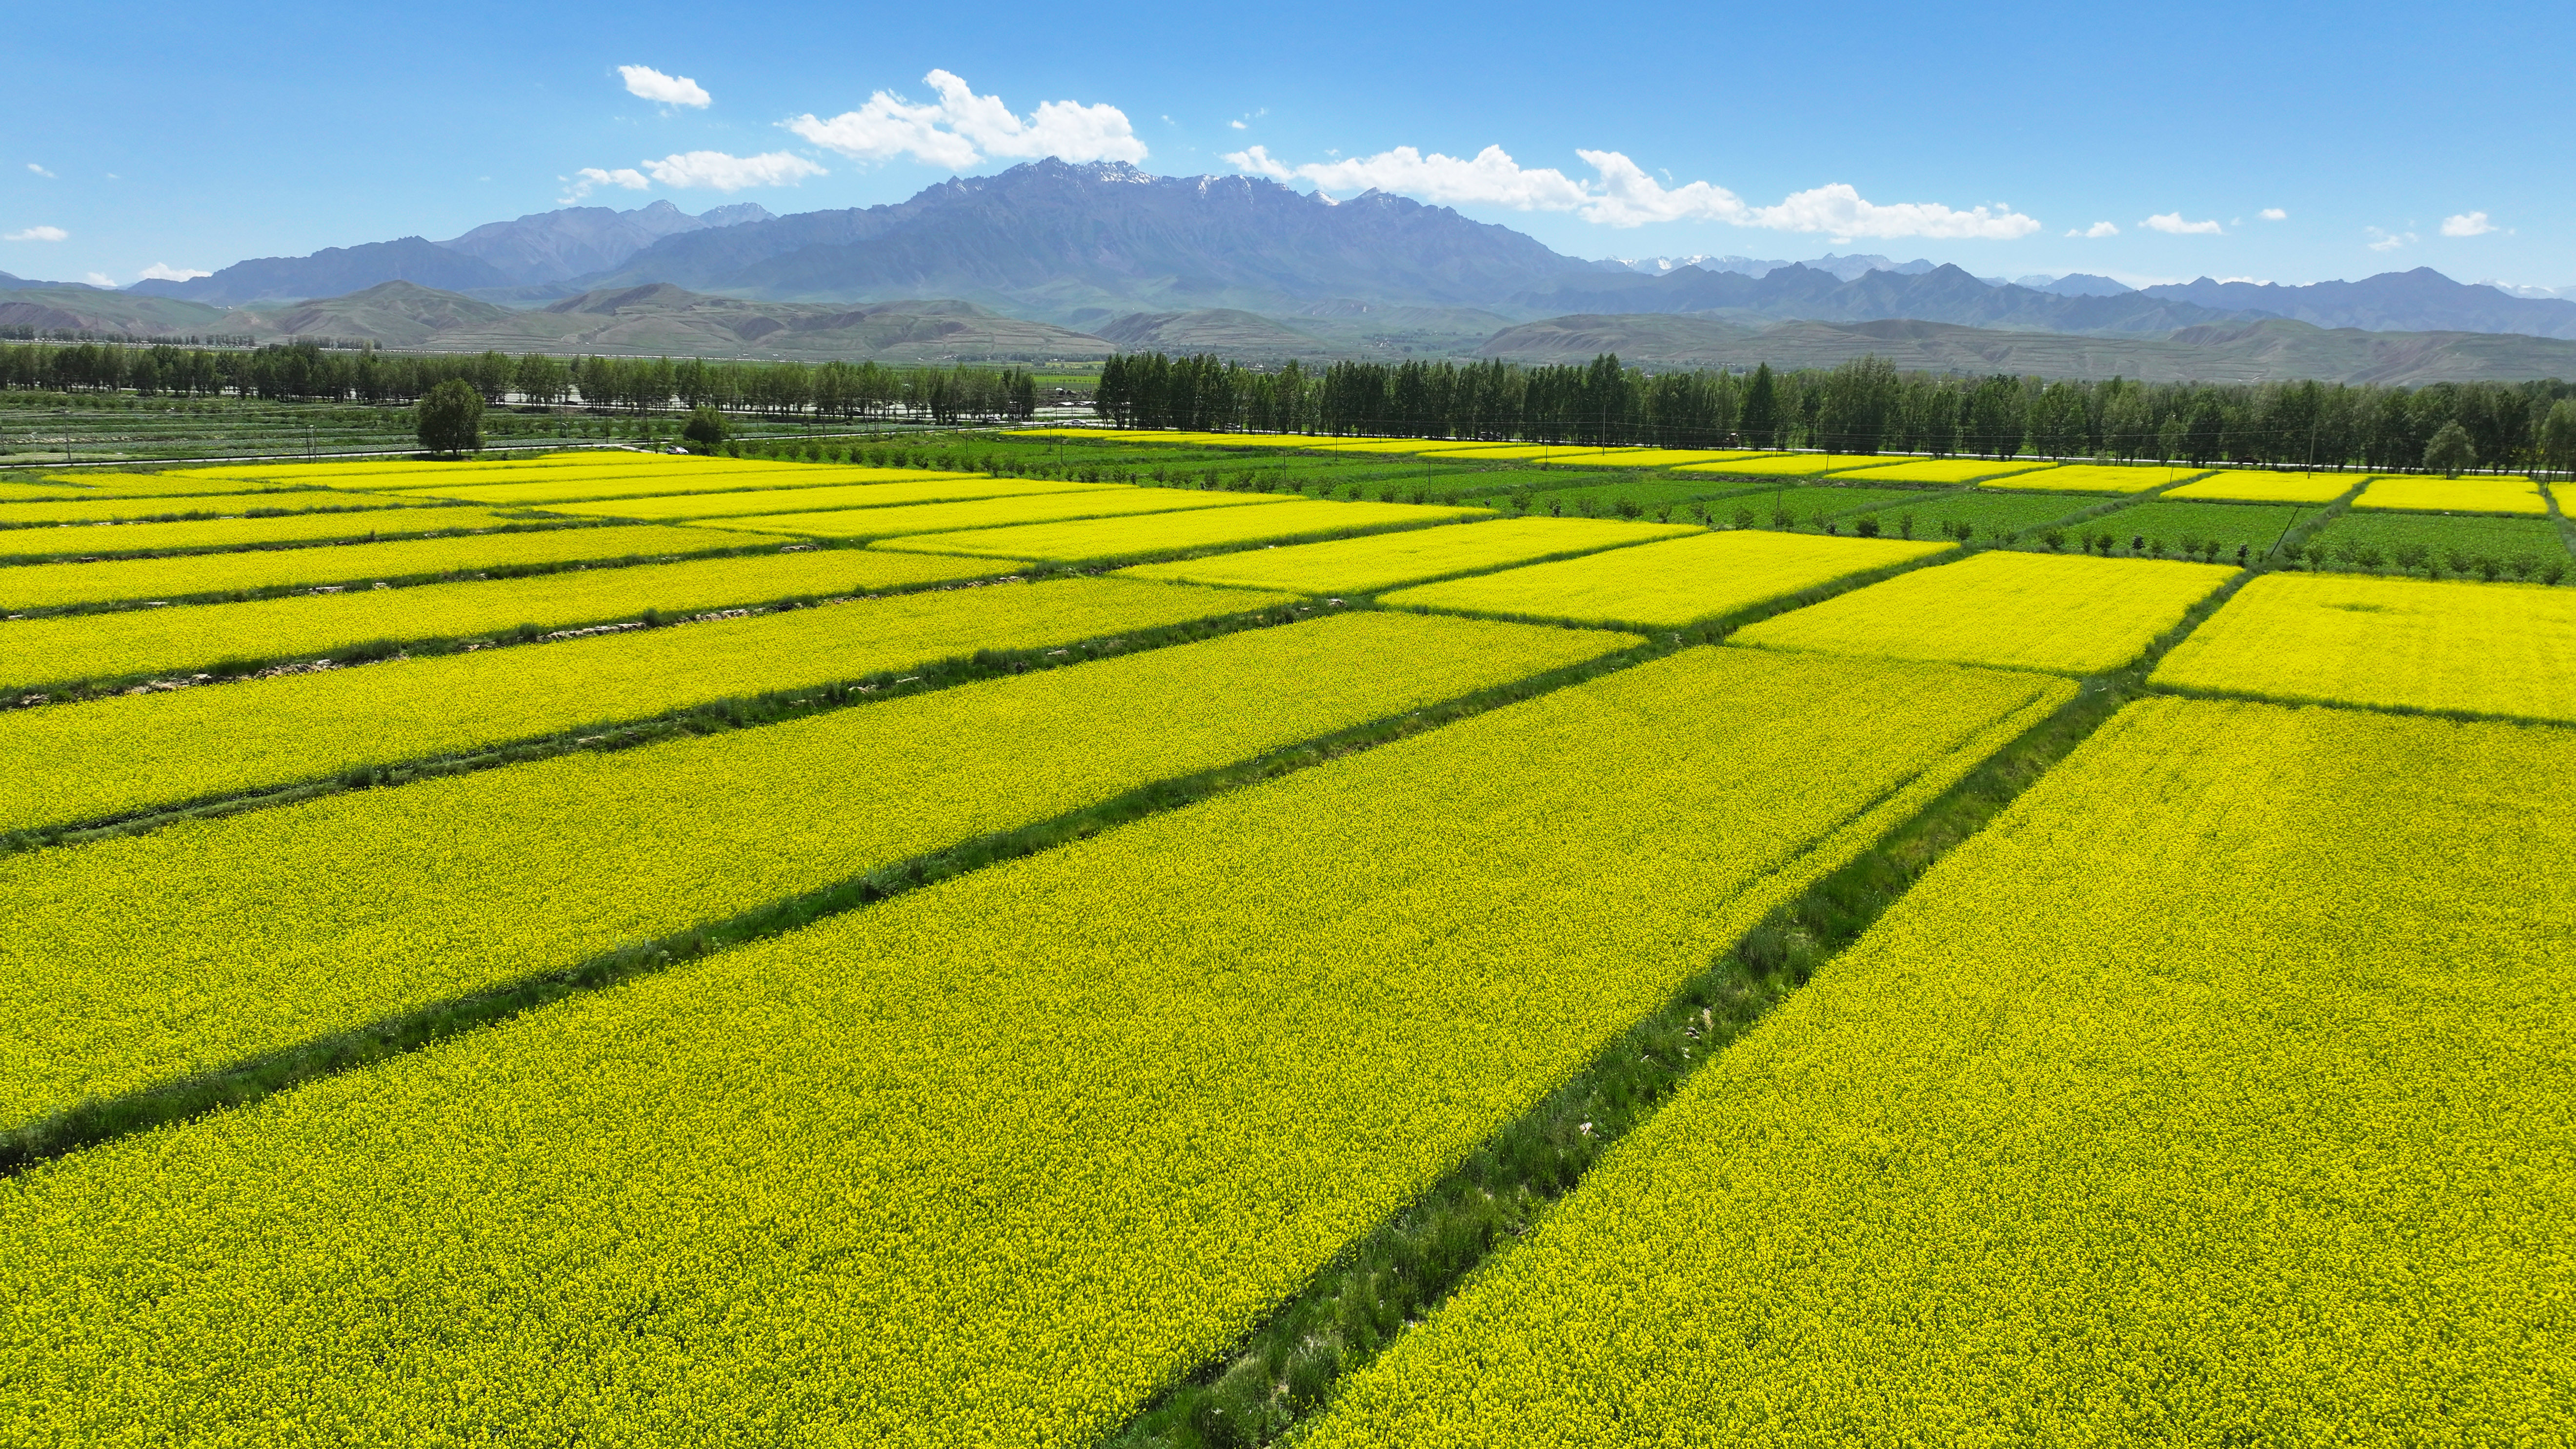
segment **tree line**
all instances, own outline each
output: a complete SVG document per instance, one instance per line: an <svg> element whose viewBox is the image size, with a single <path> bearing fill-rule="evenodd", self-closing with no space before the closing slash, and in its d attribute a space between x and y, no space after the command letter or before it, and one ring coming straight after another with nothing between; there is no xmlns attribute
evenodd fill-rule
<svg viewBox="0 0 2576 1449"><path fill-rule="evenodd" d="M871 362L770 362L523 354L391 354L375 350L337 351L307 342L240 349L102 343L0 345L0 388L66 391L131 391L144 396L256 398L275 401L352 401L386 405L411 405L444 381L463 381L491 405L579 406L639 413L708 407L727 412L840 420L903 417L949 425L971 421L1018 421L1035 415L1035 375L1021 368L890 367Z"/></svg>
<svg viewBox="0 0 2576 1449"><path fill-rule="evenodd" d="M1872 355L1828 369L1644 371L1607 354L1581 365L1527 366L1497 361L1340 362L1315 372L1292 362L1273 371L1207 357L1171 358L1151 352L1110 358L1092 402L1099 417L1118 427L1429 437L1583 445L1816 448L1839 452L2043 457L2379 468L2426 467L2429 447L2441 466L2576 468L2576 387L2564 382L2436 383L2418 388L2306 381L2240 384L2053 381L2005 374L1980 377L1902 371Z"/></svg>

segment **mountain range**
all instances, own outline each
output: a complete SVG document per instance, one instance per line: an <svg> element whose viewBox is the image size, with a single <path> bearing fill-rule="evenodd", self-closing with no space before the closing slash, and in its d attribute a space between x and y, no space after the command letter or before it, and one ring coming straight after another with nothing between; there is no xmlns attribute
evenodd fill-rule
<svg viewBox="0 0 2576 1449"><path fill-rule="evenodd" d="M715 355L951 355L979 346L998 356L1087 356L1114 347L1210 350L1237 356L1538 355L1575 336L1629 335L1621 355L1666 362L1752 344L1790 346L1785 322L1828 328L1799 335L1828 350L1860 324L1914 323L2022 338L2050 336L2167 344L2166 363L2285 369L2518 372L2550 351L2458 341L2471 334L2576 340L2576 301L2456 282L2429 269L2299 287L2208 280L2136 289L2100 276L1978 278L1956 266L1859 254L1793 262L1731 256L1592 260L1565 256L1516 231L1382 192L1336 201L1256 177L1157 177L1122 163L1071 164L1049 159L932 186L898 204L777 216L748 204L688 215L665 201L628 211L576 206L478 227L442 242L411 236L295 257L251 259L187 281L139 283L121 292L0 279L0 326L180 334L367 337L396 346L702 351ZM1943 357L1980 347L2088 370L2119 348L1969 343L1943 332ZM2347 331L2435 339L2329 346L2304 335Z"/></svg>

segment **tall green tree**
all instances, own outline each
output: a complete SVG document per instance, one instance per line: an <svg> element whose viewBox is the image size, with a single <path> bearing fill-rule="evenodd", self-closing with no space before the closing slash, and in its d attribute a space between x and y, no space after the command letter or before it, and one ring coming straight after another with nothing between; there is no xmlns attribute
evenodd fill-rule
<svg viewBox="0 0 2576 1449"><path fill-rule="evenodd" d="M2576 476L2576 399L2560 399L2544 414L2537 431L2537 447L2545 468Z"/></svg>
<svg viewBox="0 0 2576 1449"><path fill-rule="evenodd" d="M462 378L452 378L433 387L421 399L416 410L418 440L424 449L439 454L460 455L481 448L480 426L485 406L482 394L474 384Z"/></svg>
<svg viewBox="0 0 2576 1449"><path fill-rule="evenodd" d="M2475 465L2477 454L2468 432L2457 419L2443 424L2426 444L2423 465L2429 470L2439 471L2455 479L2464 470Z"/></svg>

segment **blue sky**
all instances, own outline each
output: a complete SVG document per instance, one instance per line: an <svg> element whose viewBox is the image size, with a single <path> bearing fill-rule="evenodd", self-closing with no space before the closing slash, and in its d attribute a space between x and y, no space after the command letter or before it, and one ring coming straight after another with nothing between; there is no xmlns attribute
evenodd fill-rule
<svg viewBox="0 0 2576 1449"><path fill-rule="evenodd" d="M2092 270L2140 282L2209 276L2302 282L2430 265L2460 279L2576 285L2576 133L2562 88L2576 5L2156 5L1404 6L1333 3L1293 6L447 5L23 7L10 22L11 85L0 89L0 271L128 284L148 268L187 270L417 233L433 238L558 204L593 170L588 201L626 207L665 196L689 211L749 199L781 212L896 201L954 172L989 173L1039 151L1135 156L1161 175L1257 169L1343 194L1373 180L1520 229L1572 255L1925 256L1993 276Z"/></svg>

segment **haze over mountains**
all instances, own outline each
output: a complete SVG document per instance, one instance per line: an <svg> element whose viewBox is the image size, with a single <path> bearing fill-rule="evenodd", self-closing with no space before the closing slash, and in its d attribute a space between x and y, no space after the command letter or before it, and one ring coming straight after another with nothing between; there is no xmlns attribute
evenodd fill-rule
<svg viewBox="0 0 2576 1449"><path fill-rule="evenodd" d="M1583 261L1451 210L1373 191L1338 202L1253 176L1156 177L1121 163L1041 161L932 186L900 204L779 216L746 204L690 215L664 201L630 211L575 206L478 227L441 243L415 237L234 264L208 276L110 291L0 279L0 326L135 332L372 338L388 346L700 351L715 355L1093 356L1119 347L1206 350L1251 358L1421 354L1543 356L1598 345L1645 362L1786 361L1876 342L1905 364L2087 375L2462 377L2576 375L2576 303L2456 282L2428 269L2296 288L2209 280L2136 290L2099 276L1978 278L1955 266L1858 254L1798 262L1731 256Z"/></svg>

